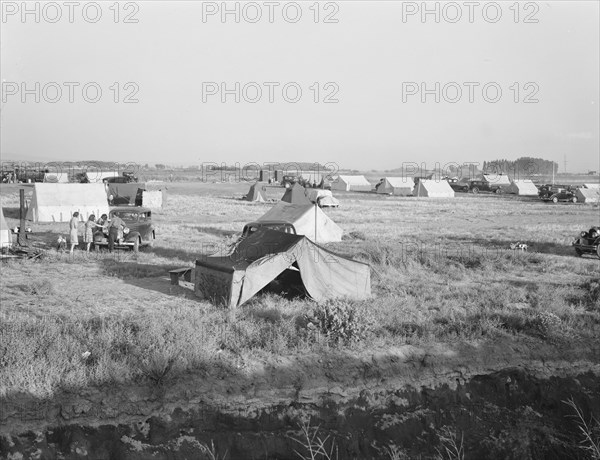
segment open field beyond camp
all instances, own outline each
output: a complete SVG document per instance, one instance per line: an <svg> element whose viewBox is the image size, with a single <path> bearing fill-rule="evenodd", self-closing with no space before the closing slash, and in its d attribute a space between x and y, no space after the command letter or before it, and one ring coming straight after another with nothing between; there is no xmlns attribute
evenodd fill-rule
<svg viewBox="0 0 600 460"><path fill-rule="evenodd" d="M337 324L319 328L310 323L320 307L310 300L269 295L256 297L237 310L222 310L196 298L189 284L169 285L168 270L192 265L199 254L216 251L235 241L245 224L264 214L274 203L250 203L237 199L247 192L249 184L169 183L167 207L154 213L157 239L153 247L134 253L58 253L53 247L58 235L68 233L66 224L32 224L34 245L49 249L43 260L7 262L1 267L0 388L3 433L37 430L53 421L133 426L151 415L190 411L203 405L221 409L224 419L244 418L228 435L214 427L195 439L228 447L228 458L243 458L242 452L254 452L259 438L276 459L293 441L281 441L284 430L263 412L270 406L274 419L289 421L320 416L322 427L345 453L340 458L365 458L380 451L380 458L429 458L445 445L441 434L471 425L479 437L463 441L473 456L484 447L502 459L523 449L540 449L537 459L546 451L585 455L565 439L577 439L577 424L566 417L571 409L560 401L570 394L550 394L554 387L541 385L539 398L516 409L500 402L518 374L530 383L536 379L560 379L596 375L590 387L581 377L578 385L597 389L600 372L600 261L593 256L578 258L570 244L580 231L600 224L599 207L577 204L549 204L530 197L458 194L453 199L404 198L362 193L336 193L341 206L324 212L344 230L344 241L327 245L329 249L371 264L373 298L362 302L333 302L345 316ZM348 407L389 405L394 397L393 407L410 407L410 415L369 412L375 432L353 438L342 428L351 418ZM489 394L490 406L480 405L469 420L457 408L478 391L464 389L468 379L492 374L503 383ZM1 185L1 203L10 226L18 224L18 185ZM148 439L133 431L125 431L124 450L141 443L140 454L165 447L160 435ZM443 398L452 407L440 412L423 399L422 388L445 389ZM265 434L235 445L230 437L260 419ZM576 401L593 414L600 406L600 397L592 392ZM519 411L520 425L511 425L505 411ZM511 251L509 245L518 242L528 244L528 252ZM410 426L415 434L411 439L393 429ZM269 198L280 199L284 189L268 188ZM558 422L539 422L547 410ZM325 417L325 408L338 407ZM558 385L567 392L571 384Z"/></svg>

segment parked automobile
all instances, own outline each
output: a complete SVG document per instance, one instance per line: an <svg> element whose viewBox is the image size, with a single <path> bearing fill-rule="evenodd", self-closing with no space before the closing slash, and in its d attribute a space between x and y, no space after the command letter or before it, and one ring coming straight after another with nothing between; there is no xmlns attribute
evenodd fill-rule
<svg viewBox="0 0 600 460"><path fill-rule="evenodd" d="M468 191L472 192L473 194L477 194L481 192L489 192L499 194L503 193L502 187L499 185L490 183L490 182L482 180L470 180L468 183Z"/></svg>
<svg viewBox="0 0 600 460"><path fill-rule="evenodd" d="M548 184L540 187L538 195L543 201L552 201L553 203L564 202L570 202L577 203L577 198L575 194L575 189L570 186L566 185L552 185Z"/></svg>
<svg viewBox="0 0 600 460"><path fill-rule="evenodd" d="M596 227L592 227L588 232L582 231L577 239L572 243L578 256L581 256L585 254L589 254L596 255L600 258L600 230Z"/></svg>
<svg viewBox="0 0 600 460"><path fill-rule="evenodd" d="M155 238L155 229L152 222L152 214L150 208L124 206L113 208L109 214L109 220L116 216L120 217L124 222L126 226L121 239L115 243L115 248L122 249L130 249L137 253L141 246L152 246ZM99 229L94 235L94 242L96 249L108 246L108 233Z"/></svg>
<svg viewBox="0 0 600 460"><path fill-rule="evenodd" d="M461 182L456 178L448 178L447 181L451 188L456 192L469 192L469 184L465 183L466 182Z"/></svg>
<svg viewBox="0 0 600 460"><path fill-rule="evenodd" d="M279 231L292 234L296 234L296 230L293 224L287 222L281 221L256 221L245 225L242 232L242 237L246 237L252 233L256 232L259 228L267 228L273 230Z"/></svg>

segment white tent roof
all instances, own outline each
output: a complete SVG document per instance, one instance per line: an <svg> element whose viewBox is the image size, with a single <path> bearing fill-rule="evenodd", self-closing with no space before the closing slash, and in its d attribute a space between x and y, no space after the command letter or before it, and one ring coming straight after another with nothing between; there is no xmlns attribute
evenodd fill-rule
<svg viewBox="0 0 600 460"><path fill-rule="evenodd" d="M339 179L350 185L359 185L357 186L364 185L371 185L369 181L362 175L356 176L351 176L339 175L338 178Z"/></svg>
<svg viewBox="0 0 600 460"><path fill-rule="evenodd" d="M483 178L488 182L495 185L510 185L511 183L508 175L502 174L483 174Z"/></svg>
<svg viewBox="0 0 600 460"><path fill-rule="evenodd" d="M587 188L577 188L575 194L578 200L583 203L600 203L600 188L593 189Z"/></svg>
<svg viewBox="0 0 600 460"><path fill-rule="evenodd" d="M80 220L87 220L90 214L99 215L110 212L104 184L87 184L35 183L33 191L33 196L27 214L27 219L36 222L68 222L76 210L80 213Z"/></svg>
<svg viewBox="0 0 600 460"><path fill-rule="evenodd" d="M297 205L284 202L279 202L265 214L258 219L258 221L281 221L293 224L298 235L305 235L314 242L322 243L333 242L339 242L342 238L343 230L328 217L318 206L312 205Z"/></svg>
<svg viewBox="0 0 600 460"><path fill-rule="evenodd" d="M453 190L450 186L446 180L437 181L435 180L425 180L421 179L415 185L413 193L414 196L425 197L454 197L455 195Z"/></svg>
<svg viewBox="0 0 600 460"><path fill-rule="evenodd" d="M352 190L365 191L370 191L372 187L371 183L362 175L357 176L353 176L339 175L336 179L331 182L331 186L332 190L343 190L348 191Z"/></svg>
<svg viewBox="0 0 600 460"><path fill-rule="evenodd" d="M391 186L396 187L412 187L413 185L413 181L411 178L395 177L385 177L384 180L388 182Z"/></svg>
<svg viewBox="0 0 600 460"><path fill-rule="evenodd" d="M385 177L382 181L376 188L378 193L389 193L400 192L395 194L407 195L412 194L413 180L409 178L395 177Z"/></svg>
<svg viewBox="0 0 600 460"><path fill-rule="evenodd" d="M511 185L509 188L509 192L518 194L519 195L523 195L538 196L538 190L534 183L530 180L524 179L517 179L511 181Z"/></svg>
<svg viewBox="0 0 600 460"><path fill-rule="evenodd" d="M4 248L10 246L12 243L12 234L5 219L2 209L0 207L0 247Z"/></svg>
<svg viewBox="0 0 600 460"><path fill-rule="evenodd" d="M590 189L600 189L600 183L587 183L583 184L585 188Z"/></svg>

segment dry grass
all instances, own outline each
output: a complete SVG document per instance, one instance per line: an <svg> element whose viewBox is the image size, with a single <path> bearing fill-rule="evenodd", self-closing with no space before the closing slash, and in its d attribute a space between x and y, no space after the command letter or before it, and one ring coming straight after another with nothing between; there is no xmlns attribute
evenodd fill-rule
<svg viewBox="0 0 600 460"><path fill-rule="evenodd" d="M600 335L600 268L597 258L576 258L569 241L582 229L598 224L597 210L581 205L554 205L511 197L467 196L440 200L382 197L358 193L339 194L341 208L325 211L345 230L346 239L329 247L372 264L373 299L347 305L361 310L360 321L372 324L351 341L331 340L331 335L308 326L307 314L320 307L305 299L288 300L271 295L256 298L233 314L196 299L186 288L169 286L167 270L192 263L199 253L211 251L234 240L245 223L262 215L272 205L247 203L233 198L247 192L246 184L171 184L167 209L155 212L158 239L154 247L138 254L61 254L51 250L43 261L8 262L2 267L0 341L0 396L21 393L48 398L61 389L133 382L163 385L188 372L224 373L242 372L251 362L276 363L278 358L345 350L360 354L396 346L493 342L499 338L525 342L557 344L567 350L581 341L597 342ZM67 224L34 224L41 246L50 244L59 233L65 233ZM3 187L1 197L12 225L18 193L15 188ZM509 251L509 243L519 241L531 245L528 253ZM272 189L272 195L283 194L282 189Z"/></svg>

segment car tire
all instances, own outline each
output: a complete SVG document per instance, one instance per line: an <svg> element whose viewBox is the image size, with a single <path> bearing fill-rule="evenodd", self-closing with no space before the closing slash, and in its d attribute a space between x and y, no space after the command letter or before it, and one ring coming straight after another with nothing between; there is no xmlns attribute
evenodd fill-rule
<svg viewBox="0 0 600 460"><path fill-rule="evenodd" d="M139 251L139 238L136 238L133 245L132 249L134 253L138 253Z"/></svg>
<svg viewBox="0 0 600 460"><path fill-rule="evenodd" d="M599 259L600 257L600 243L597 247L596 252Z"/></svg>
<svg viewBox="0 0 600 460"><path fill-rule="evenodd" d="M474 194L478 194L479 193L479 189L476 187L475 186L472 190L473 195Z"/></svg>
<svg viewBox="0 0 600 460"><path fill-rule="evenodd" d="M578 200L577 197L573 197L572 200L573 203L577 203Z"/></svg>
<svg viewBox="0 0 600 460"><path fill-rule="evenodd" d="M553 197L552 200L552 202L556 204L557 202L558 204L559 200L557 197Z"/></svg>
<svg viewBox="0 0 600 460"><path fill-rule="evenodd" d="M583 253L581 250L582 249L576 248L575 247L575 251L577 255L577 256L582 257Z"/></svg>
<svg viewBox="0 0 600 460"><path fill-rule="evenodd" d="M502 189L498 188L495 192L497 194L502 194Z"/></svg>

